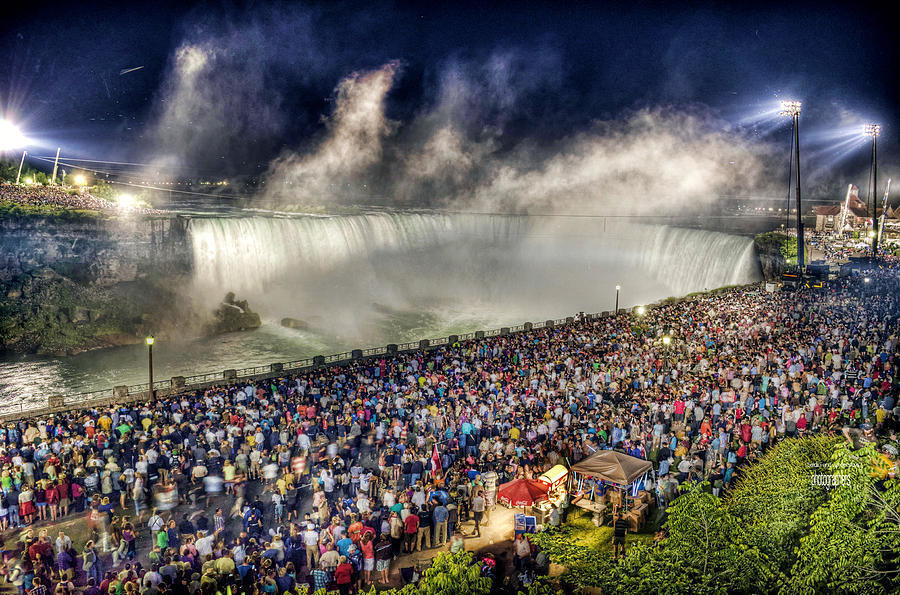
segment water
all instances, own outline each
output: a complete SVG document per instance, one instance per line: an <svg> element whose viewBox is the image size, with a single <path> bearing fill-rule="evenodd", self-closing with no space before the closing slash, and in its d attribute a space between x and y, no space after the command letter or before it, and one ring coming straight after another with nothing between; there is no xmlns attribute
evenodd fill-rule
<svg viewBox="0 0 900 595"><path fill-rule="evenodd" d="M263 316L262 329L196 340L158 341L154 346L154 374L157 379L266 364L366 347L437 337L614 308L616 284L621 285L620 306L625 307L700 290L760 279L751 239L722 233L594 218L468 215L440 213L377 212L342 216L197 216L190 221L189 234L193 254L195 293L211 307L231 290ZM47 395L106 389L115 385L147 382L146 346L136 345L60 358L18 357L0 363L0 389L7 398L42 398ZM309 326L305 331L282 328L278 322L286 316L302 320Z"/></svg>

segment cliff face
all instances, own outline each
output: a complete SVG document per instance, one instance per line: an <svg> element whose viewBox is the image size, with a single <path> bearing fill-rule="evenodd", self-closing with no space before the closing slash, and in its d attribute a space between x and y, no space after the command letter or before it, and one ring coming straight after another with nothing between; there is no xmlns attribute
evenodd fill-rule
<svg viewBox="0 0 900 595"><path fill-rule="evenodd" d="M768 281L780 280L788 265L784 254L790 250L790 238L782 233L774 232L767 232L755 236L754 243L764 277ZM796 259L796 239L793 243L794 256Z"/></svg>
<svg viewBox="0 0 900 595"><path fill-rule="evenodd" d="M70 354L88 349L138 342L149 333L163 335L177 328L198 326L202 319L193 309L186 291L191 266L190 251L185 248L185 223L177 218L142 218L66 221L29 218L13 220L0 220L0 351Z"/></svg>

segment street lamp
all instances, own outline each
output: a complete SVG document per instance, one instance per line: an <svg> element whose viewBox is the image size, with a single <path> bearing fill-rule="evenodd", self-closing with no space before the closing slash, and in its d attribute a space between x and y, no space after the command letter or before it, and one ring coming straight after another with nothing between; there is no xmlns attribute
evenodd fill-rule
<svg viewBox="0 0 900 595"><path fill-rule="evenodd" d="M664 355L664 369L668 372L668 362L670 351L670 347L672 339L670 335L664 335L662 339Z"/></svg>
<svg viewBox="0 0 900 595"><path fill-rule="evenodd" d="M619 307L619 297L620 289L621 289L620 285L616 285L615 287L616 291L615 310L615 315L619 314L618 313Z"/></svg>
<svg viewBox="0 0 900 595"><path fill-rule="evenodd" d="M797 215L797 239L798 265L802 275L804 265L804 258L805 246L803 228L801 202L801 198L799 150L799 117L802 105L800 101L782 101L781 104L782 109L779 115L792 117L793 129L794 158L796 162L796 193Z"/></svg>
<svg viewBox="0 0 900 595"><path fill-rule="evenodd" d="M152 347L155 340L153 335L146 337L145 341L148 347L149 371L149 388L148 392L151 400L154 398L153 379L153 370Z"/></svg>
<svg viewBox="0 0 900 595"><path fill-rule="evenodd" d="M638 316L642 316L645 314L646 310L645 306L641 305L636 308L636 312Z"/></svg>
<svg viewBox="0 0 900 595"><path fill-rule="evenodd" d="M880 134L880 125L876 124L865 124L863 130L864 135L872 137L872 158L870 195L872 203L874 237L872 243L872 254L873 258L877 257L878 247L878 238L877 191L877 138Z"/></svg>
<svg viewBox="0 0 900 595"><path fill-rule="evenodd" d="M16 180L16 184L18 187L20 180L21 174L24 163L24 160L27 154L27 151L23 150L23 153L18 170Z"/></svg>

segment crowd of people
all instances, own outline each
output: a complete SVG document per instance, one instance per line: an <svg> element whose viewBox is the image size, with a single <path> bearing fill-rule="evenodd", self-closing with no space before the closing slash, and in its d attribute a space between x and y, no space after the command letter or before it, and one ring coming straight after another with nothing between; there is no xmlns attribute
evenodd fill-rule
<svg viewBox="0 0 900 595"><path fill-rule="evenodd" d="M25 186L3 183L0 187L0 202L36 207L55 207L67 209L104 211L117 211L126 210L130 212L142 214L154 214L160 212L153 209L131 204L125 205L92 195L87 190L56 186L30 185Z"/></svg>
<svg viewBox="0 0 900 595"><path fill-rule="evenodd" d="M663 508L678 496L680 485L705 479L721 495L758 456L783 438L821 432L844 436L858 445L876 440L895 455L900 406L898 402L897 345L900 279L892 262L863 276L842 277L819 288L767 293L754 285L653 307L644 314L576 318L573 323L320 368L255 383L239 383L107 408L83 410L8 423L0 432L0 529L19 532L21 547L8 555L5 574L23 593L43 595L50 590L63 595L79 588L92 595L253 592L281 595L301 588L336 588L343 593L396 579L391 563L416 550L447 547L456 552L489 521L499 484L517 477L534 478L557 463L572 464L601 449L617 449L653 461L655 473L644 483ZM88 539L77 548L52 523L76 516L87 522ZM516 561L528 556L525 545L516 544ZM409 580L413 569L400 567L402 577Z"/></svg>

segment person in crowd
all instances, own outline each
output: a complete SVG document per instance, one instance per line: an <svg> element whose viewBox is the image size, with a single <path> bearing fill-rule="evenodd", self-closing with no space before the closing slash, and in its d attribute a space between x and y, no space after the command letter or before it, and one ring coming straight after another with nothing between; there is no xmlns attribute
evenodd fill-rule
<svg viewBox="0 0 900 595"><path fill-rule="evenodd" d="M616 449L654 463L645 486L663 507L675 501L683 485L709 480L716 495L724 496L743 471L767 449L790 435L832 433L854 444L895 445L898 425L898 322L900 294L896 263L888 259L884 268L871 272L868 284L856 277L838 278L821 289L771 294L744 287L663 304L637 316L578 317L575 321L400 353L386 353L264 380L243 381L119 404L95 405L7 422L0 427L0 529L22 532L20 525L43 527L82 514L90 533L79 557L88 590L121 595L130 588L161 595L197 589L282 591L305 580L313 587L335 585L350 565L350 585L389 581L391 560L405 552L436 547L463 550L462 526L475 537L495 522L489 514L500 485L517 477L535 478L561 460L574 463L603 449ZM28 562L49 590L60 575L69 583L72 542L61 533L54 548L47 536L27 539ZM623 553L627 524L620 515L614 522L614 553ZM564 523L569 504L551 509L549 525ZM141 527L149 528L149 548L138 547ZM525 544L516 543L516 557L525 561ZM31 590L28 566L18 573ZM114 576L106 577L112 551Z"/></svg>

